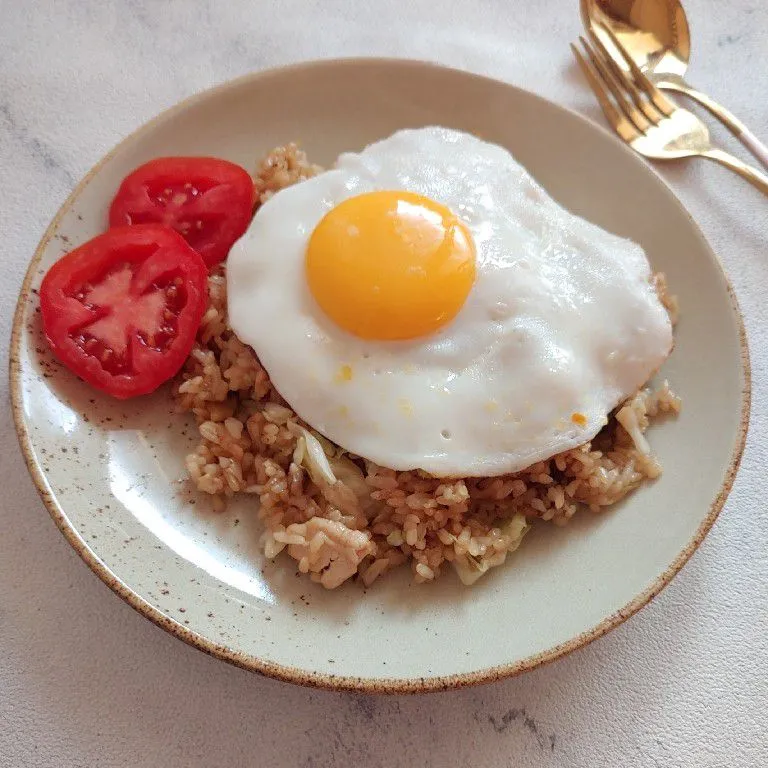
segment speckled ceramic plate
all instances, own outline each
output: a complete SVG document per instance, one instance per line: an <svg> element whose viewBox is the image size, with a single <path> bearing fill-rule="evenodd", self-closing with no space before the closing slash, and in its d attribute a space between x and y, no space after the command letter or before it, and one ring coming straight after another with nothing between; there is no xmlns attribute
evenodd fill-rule
<svg viewBox="0 0 768 768"><path fill-rule="evenodd" d="M728 493L744 443L749 403L748 361L742 322L726 276L692 220L657 174L609 134L575 114L504 83L425 63L382 60L323 61L252 75L194 97L155 119L119 145L86 176L62 207L34 255L20 297L13 331L11 381L16 425L30 471L54 520L83 559L113 590L151 620L192 645L241 666L289 681L334 688L389 692L443 689L502 678L550 661L609 631L649 601L679 570L710 528ZM449 573L434 585L411 585L406 568L365 592L355 583L330 593L298 576L288 558L267 565L256 547L259 530L251 500L218 515L183 483L183 457L195 439L192 424L171 412L167 389L147 398L121 403L99 395L50 361L40 329L36 291L43 273L64 251L104 230L108 203L123 175L158 154L214 154L253 167L256 158L276 144L298 139L316 162L329 163L343 150L355 150L400 128L437 123L462 129L507 146L555 198L576 213L644 245L655 268L665 271L684 308L675 351L662 372L685 399L681 418L651 428L650 438L666 469L663 477L600 517L584 513L565 529L537 526L514 556L470 589Z"/></svg>

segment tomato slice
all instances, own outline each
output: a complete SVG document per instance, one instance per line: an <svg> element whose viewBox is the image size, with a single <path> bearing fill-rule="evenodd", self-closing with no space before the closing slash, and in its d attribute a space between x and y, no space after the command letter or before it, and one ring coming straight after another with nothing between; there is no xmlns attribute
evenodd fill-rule
<svg viewBox="0 0 768 768"><path fill-rule="evenodd" d="M206 305L207 268L202 259L175 231L162 225L145 224L111 229L63 256L45 275L40 288L42 323L47 340L56 357L74 373L93 386L117 398L124 399L150 392L177 373L191 350Z"/></svg>
<svg viewBox="0 0 768 768"><path fill-rule="evenodd" d="M168 157L152 160L136 169L123 180L111 205L109 216L110 227L152 222L165 224L179 232L200 255L209 267L225 259L232 245L245 231L251 219L255 202L255 189L250 175L240 166L224 160L207 157Z"/></svg>

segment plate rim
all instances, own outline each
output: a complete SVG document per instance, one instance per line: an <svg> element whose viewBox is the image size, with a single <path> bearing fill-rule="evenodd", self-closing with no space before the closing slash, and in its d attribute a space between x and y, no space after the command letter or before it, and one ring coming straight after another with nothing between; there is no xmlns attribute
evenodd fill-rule
<svg viewBox="0 0 768 768"><path fill-rule="evenodd" d="M504 80L427 60L384 57L343 57L311 60L250 72L195 93L166 108L131 132L98 160L74 187L57 211L38 244L25 272L14 313L10 343L9 374L11 407L15 429L25 463L43 503L64 537L90 569L119 597L147 619L185 643L235 666L283 681L328 690L394 694L429 692L450 690L497 681L520 674L556 660L587 645L617 627L644 607L666 587L698 548L714 524L732 488L744 451L749 424L751 401L751 366L745 324L734 289L719 257L713 250L690 213L684 206L673 189L652 165L643 161L611 132L578 112ZM719 491L691 539L665 570L627 604L603 619L593 627L560 644L512 663L497 665L470 672L431 677L391 678L343 676L309 671L269 661L217 643L193 631L163 613L117 577L76 530L58 501L33 450L31 437L24 418L21 367L19 351L24 330L25 307L37 266L63 218L70 211L79 195L107 162L123 148L174 114L227 89L237 88L245 83L305 69L365 66L411 67L418 66L452 72L516 90L576 117L621 146L622 150L636 158L671 194L682 213L691 221L720 269L729 297L739 339L742 383L740 421L730 460Z"/></svg>

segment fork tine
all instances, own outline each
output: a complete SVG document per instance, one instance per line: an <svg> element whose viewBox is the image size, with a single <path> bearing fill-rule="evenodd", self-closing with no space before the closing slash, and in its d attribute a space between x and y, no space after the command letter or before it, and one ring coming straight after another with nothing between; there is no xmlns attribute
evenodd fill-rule
<svg viewBox="0 0 768 768"><path fill-rule="evenodd" d="M665 115L643 96L639 88L619 65L614 58L615 54L610 52L603 41L594 28L590 27L589 32L595 46L602 56L603 60L607 62L617 82L629 92L634 103L643 114L652 124L657 125ZM626 59L623 49L618 48L617 42L617 50L621 51L622 58ZM601 29L606 28L601 25Z"/></svg>
<svg viewBox="0 0 768 768"><path fill-rule="evenodd" d="M614 76L617 82L626 88L638 109L640 109L647 118L646 110L649 109L653 110L653 116L656 117L656 111L643 97L641 92L637 86L627 77L625 72L616 60L616 55L607 48L604 41L597 32L594 26L590 24L587 29L588 34L598 52L601 54L602 58Z"/></svg>
<svg viewBox="0 0 768 768"><path fill-rule="evenodd" d="M641 136L632 123L612 103L598 75L586 61L573 43L571 49L591 88L607 120L619 136L628 143Z"/></svg>
<svg viewBox="0 0 768 768"><path fill-rule="evenodd" d="M612 43L621 54L631 72L636 84L646 93L656 108L666 116L670 116L676 107L667 99L661 92L643 73L634 60L633 60L610 27L598 21L600 27L608 36Z"/></svg>
<svg viewBox="0 0 768 768"><path fill-rule="evenodd" d="M604 85L608 87L617 103L626 116L632 121L639 131L645 133L651 125L642 112L628 100L623 91L621 83L616 80L615 76L609 69L606 64L591 47L582 35L578 37L592 64L599 74Z"/></svg>

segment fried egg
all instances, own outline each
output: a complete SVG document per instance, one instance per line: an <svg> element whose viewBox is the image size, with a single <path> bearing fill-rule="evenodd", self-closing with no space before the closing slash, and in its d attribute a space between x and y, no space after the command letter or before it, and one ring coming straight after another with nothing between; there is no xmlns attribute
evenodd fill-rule
<svg viewBox="0 0 768 768"><path fill-rule="evenodd" d="M438 127L403 130L356 153L341 154L334 168L278 193L258 210L247 233L231 249L227 267L229 321L237 336L252 347L279 392L304 421L345 450L395 470L421 469L435 476L491 476L514 472L589 440L606 424L609 411L639 388L660 366L673 346L670 321L653 288L650 266L642 248L571 214L553 201L506 149L464 133Z"/></svg>

